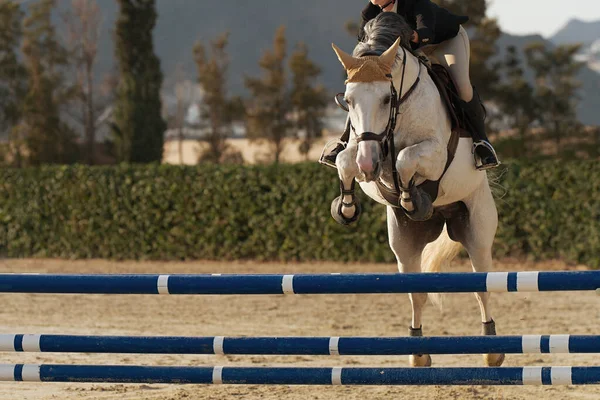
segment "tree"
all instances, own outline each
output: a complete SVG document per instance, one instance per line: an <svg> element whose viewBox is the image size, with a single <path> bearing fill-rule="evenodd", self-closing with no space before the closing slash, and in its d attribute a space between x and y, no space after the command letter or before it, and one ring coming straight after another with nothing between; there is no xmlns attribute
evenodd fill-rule
<svg viewBox="0 0 600 400"><path fill-rule="evenodd" d="M226 52L229 34L225 33L214 40L210 43L211 55L207 56L207 50L202 42L198 42L194 48L194 55L198 72L198 81L203 90L203 99L201 107L201 119L208 122L208 134L203 140L208 143L208 149L200 155L200 160L217 163L223 162L228 151L227 138L232 135L232 123L237 118L243 116L243 110L234 109L238 101L227 98L227 76L229 64L229 59Z"/></svg>
<svg viewBox="0 0 600 400"><path fill-rule="evenodd" d="M68 55L67 51L58 40L51 19L51 14L55 4L55 0L41 0L30 5L28 17L24 21L24 39L22 49L25 64L28 76L28 91L24 102L23 115L24 129L26 133L25 142L27 147L29 162L34 165L45 163L69 163L77 160L77 147L74 133L61 118L61 108L68 104L72 98L72 91L67 81L65 74L68 62Z"/></svg>
<svg viewBox="0 0 600 400"><path fill-rule="evenodd" d="M183 156L183 142L185 138L184 129L185 131L186 112L190 106L189 86L187 81L185 81L185 75L182 64L178 64L176 68L175 77L175 85L174 89L176 102L174 114L169 115L167 123L169 129L175 129L177 133L178 146L179 164L183 165L184 161Z"/></svg>
<svg viewBox="0 0 600 400"><path fill-rule="evenodd" d="M157 18L155 0L118 0L120 11L116 26L116 56L119 68L119 85L117 92L113 129L114 147L118 161L139 163L160 162L162 157L166 124L161 114L162 106L160 94L163 78L159 60L154 51L152 34Z"/></svg>
<svg viewBox="0 0 600 400"><path fill-rule="evenodd" d="M96 2L91 0L71 0L71 11L64 16L68 33L68 42L70 46L70 51L77 81L76 98L79 110L76 120L83 126L84 135L84 145L83 160L89 164L95 164L96 116L98 111L97 96L97 88L95 84L95 68L102 15Z"/></svg>
<svg viewBox="0 0 600 400"><path fill-rule="evenodd" d="M525 52L528 64L535 74L535 95L540 111L538 117L543 130L555 141L557 156L562 152L561 143L563 136L572 134L581 130L582 127L577 118L577 105L579 100L577 92L581 84L575 77L583 65L574 58L580 49L581 45L565 45L554 48L549 48L543 43L536 43L526 47Z"/></svg>
<svg viewBox="0 0 600 400"><path fill-rule="evenodd" d="M254 78L246 77L245 83L251 94L250 105L248 112L248 136L253 140L266 140L271 146L274 162L279 163L283 147L283 139L289 135L290 124L287 118L291 105L287 94L285 65L286 53L286 44L285 27L281 26L276 33L272 50L265 51L259 63L264 73L263 78Z"/></svg>
<svg viewBox="0 0 600 400"><path fill-rule="evenodd" d="M517 157L521 157L531 154L531 146L528 146L528 135L531 125L536 119L538 110L537 102L534 96L534 89L524 76L524 71L520 55L514 46L507 47L507 53L501 69L503 73L504 80L495 91L497 94L497 103L508 126L515 129L518 135L517 141L511 140L509 146L501 151L503 154Z"/></svg>
<svg viewBox="0 0 600 400"><path fill-rule="evenodd" d="M289 67L293 75L292 82L292 86L290 98L294 117L294 127L298 133L303 132L303 139L299 150L307 157L309 150L314 139L321 136L323 125L322 121L327 103L327 94L325 89L322 85L314 86L314 80L321 74L321 69L308 58L308 47L301 42L290 58L289 63Z"/></svg>
<svg viewBox="0 0 600 400"><path fill-rule="evenodd" d="M8 159L12 161L14 165L20 166L22 162L21 145L18 126L21 121L23 101L27 92L26 84L27 80L26 69L19 59L18 50L21 43L23 33L22 24L24 15L17 0L0 2L0 24L3 28L0 37L0 137L4 136L10 140L7 149Z"/></svg>
<svg viewBox="0 0 600 400"><path fill-rule="evenodd" d="M592 139L591 144L592 142L592 147L591 145L588 153L590 157L595 158L600 158L600 126L595 126L590 128L590 135Z"/></svg>
<svg viewBox="0 0 600 400"><path fill-rule="evenodd" d="M352 20L349 20L345 23L344 28L347 33L354 38L358 37L358 32L360 27L359 25L356 21Z"/></svg>

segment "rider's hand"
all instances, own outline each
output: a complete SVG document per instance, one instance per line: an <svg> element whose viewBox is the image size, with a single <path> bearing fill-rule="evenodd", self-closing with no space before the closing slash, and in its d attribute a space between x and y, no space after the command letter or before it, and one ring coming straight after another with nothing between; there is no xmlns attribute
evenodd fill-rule
<svg viewBox="0 0 600 400"><path fill-rule="evenodd" d="M382 8L383 11L392 11L394 4L395 4L395 0L389 1L391 0L370 0L372 4Z"/></svg>
<svg viewBox="0 0 600 400"><path fill-rule="evenodd" d="M411 38L411 41L415 43L419 43L419 36L417 32L415 31L413 31L413 34Z"/></svg>

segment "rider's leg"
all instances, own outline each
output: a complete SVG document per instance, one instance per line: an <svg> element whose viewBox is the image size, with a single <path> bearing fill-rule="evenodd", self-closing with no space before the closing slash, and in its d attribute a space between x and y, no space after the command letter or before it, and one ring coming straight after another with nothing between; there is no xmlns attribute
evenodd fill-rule
<svg viewBox="0 0 600 400"><path fill-rule="evenodd" d="M464 102L464 108L472 128L471 131L474 143L474 151L480 161L477 167L484 169L496 167L499 163L496 154L487 137L485 126L485 111L478 95L471 84L469 71L470 57L470 42L466 30L461 26L457 36L436 46L434 53L439 62L447 68L453 79L457 87L458 94Z"/></svg>
<svg viewBox="0 0 600 400"><path fill-rule="evenodd" d="M462 100L469 103L473 98L473 90L470 79L469 65L470 63L470 42L466 31L461 27L456 37L450 39L435 46L434 54L440 63L447 68L457 86L458 93Z"/></svg>
<svg viewBox="0 0 600 400"><path fill-rule="evenodd" d="M345 128L343 133L339 140L345 144L338 143L332 151L327 154L323 154L321 158L320 162L328 165L335 166L336 160L338 154L345 149L350 137L351 126L349 114L348 114L345 125Z"/></svg>

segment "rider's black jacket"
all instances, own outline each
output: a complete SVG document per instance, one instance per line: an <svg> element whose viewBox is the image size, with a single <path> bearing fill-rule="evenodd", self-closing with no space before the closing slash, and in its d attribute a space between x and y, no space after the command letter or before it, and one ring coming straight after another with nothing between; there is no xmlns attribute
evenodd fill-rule
<svg viewBox="0 0 600 400"><path fill-rule="evenodd" d="M419 35L419 46L430 44L438 44L457 35L461 24L467 23L469 17L456 15L428 0L397 0L398 4L397 11ZM362 12L362 21L358 36L360 42L364 37L364 27L367 22L373 19L382 12L379 7L369 2Z"/></svg>

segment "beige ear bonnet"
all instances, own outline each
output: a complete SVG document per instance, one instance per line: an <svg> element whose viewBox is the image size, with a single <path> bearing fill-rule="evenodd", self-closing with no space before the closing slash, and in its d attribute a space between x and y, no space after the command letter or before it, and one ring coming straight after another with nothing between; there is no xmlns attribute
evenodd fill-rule
<svg viewBox="0 0 600 400"><path fill-rule="evenodd" d="M384 53L380 56L368 56L356 58L346 53L334 44L332 46L340 61L346 70L348 75L346 83L357 82L361 82L365 83L383 81L391 81L391 72L393 67L400 43L399 37L394 44Z"/></svg>

